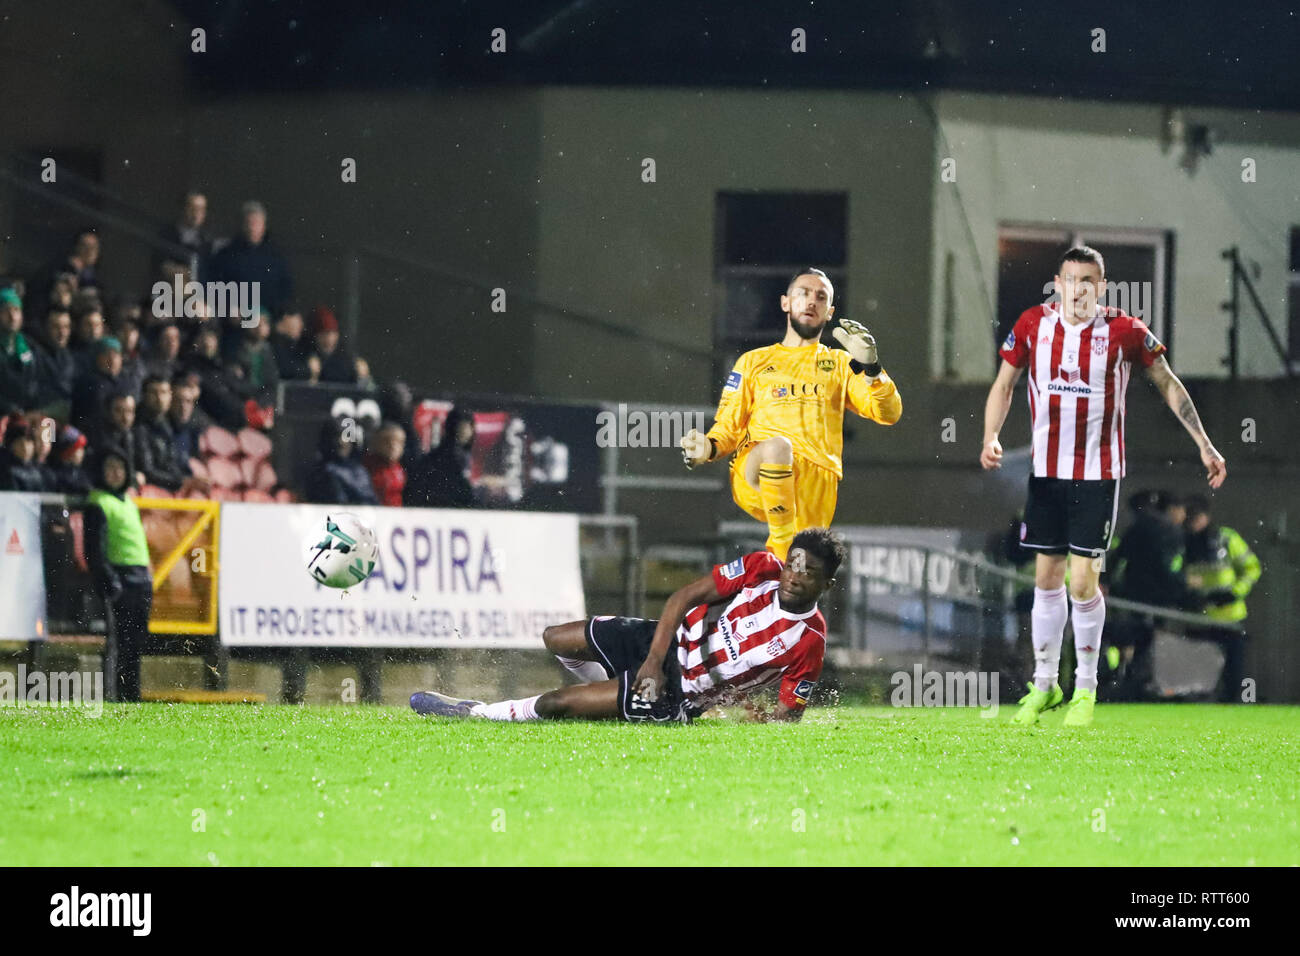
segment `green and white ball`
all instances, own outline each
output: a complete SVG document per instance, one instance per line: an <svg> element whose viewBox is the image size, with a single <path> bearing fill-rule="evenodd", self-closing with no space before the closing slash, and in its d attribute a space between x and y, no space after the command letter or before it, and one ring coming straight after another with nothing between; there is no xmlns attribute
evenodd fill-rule
<svg viewBox="0 0 1300 956"><path fill-rule="evenodd" d="M317 582L332 588L348 588L363 582L374 569L378 555L378 540L373 530L361 521L357 515L347 512L334 512L325 516L323 521L311 528L303 543L307 571Z"/></svg>

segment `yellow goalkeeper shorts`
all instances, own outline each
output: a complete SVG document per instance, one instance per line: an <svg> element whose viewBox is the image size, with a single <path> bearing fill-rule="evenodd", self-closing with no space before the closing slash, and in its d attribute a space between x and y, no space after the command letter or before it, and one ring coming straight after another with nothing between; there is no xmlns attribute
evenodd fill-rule
<svg viewBox="0 0 1300 956"><path fill-rule="evenodd" d="M812 527L830 527L836 509L839 479L834 473L796 455L793 464L793 476L796 500L796 530L800 531ZM767 518L758 488L750 485L745 478L746 453L732 461L730 477L733 499L739 507L765 525Z"/></svg>

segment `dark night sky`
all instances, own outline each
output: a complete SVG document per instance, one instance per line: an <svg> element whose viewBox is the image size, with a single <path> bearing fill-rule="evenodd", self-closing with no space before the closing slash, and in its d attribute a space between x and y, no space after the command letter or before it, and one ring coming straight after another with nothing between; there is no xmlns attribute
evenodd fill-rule
<svg viewBox="0 0 1300 956"><path fill-rule="evenodd" d="M171 0L189 21L210 31L208 56L191 59L195 92L208 95L271 89L304 90L556 83L630 85L945 88L1300 110L1300 16L1290 3L1120 2L1047 3L843 0L713 3L702 0L557 0L383 3L318 0ZM491 28L507 30L508 54L488 53ZM791 30L806 29L808 54L791 53ZM1094 26L1106 30L1106 53L1090 51Z"/></svg>

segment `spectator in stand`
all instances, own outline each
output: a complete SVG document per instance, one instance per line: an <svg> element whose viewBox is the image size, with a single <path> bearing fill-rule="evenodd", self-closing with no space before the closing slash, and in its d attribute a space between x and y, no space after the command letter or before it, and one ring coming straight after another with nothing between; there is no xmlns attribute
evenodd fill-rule
<svg viewBox="0 0 1300 956"><path fill-rule="evenodd" d="M345 348L340 345L339 325L333 311L324 306L318 306L312 310L309 323L312 335L311 352L320 362L319 381L353 385L357 380L355 361Z"/></svg>
<svg viewBox="0 0 1300 956"><path fill-rule="evenodd" d="M93 305L87 305L79 309L74 308L71 313L74 317L74 334L70 347L73 352L76 365L76 377L79 378L89 372L95 365L96 345L105 335L102 309Z"/></svg>
<svg viewBox="0 0 1300 956"><path fill-rule="evenodd" d="M89 435L94 435L99 429L107 409L109 397L122 390L119 378L122 366L121 345L116 338L109 336L97 340L94 345L94 363L90 370L78 378L74 386L71 415L71 423Z"/></svg>
<svg viewBox="0 0 1300 956"><path fill-rule="evenodd" d="M34 444L33 462L41 473L45 491L56 491L56 478L49 460L57 430L57 423L53 418L40 411L35 411L28 414L26 418Z"/></svg>
<svg viewBox="0 0 1300 956"><path fill-rule="evenodd" d="M5 430L3 448L0 448L0 491L42 492L52 490L46 486L45 478L40 467L35 461L36 443L32 435L30 424L19 418L10 420Z"/></svg>
<svg viewBox="0 0 1300 956"><path fill-rule="evenodd" d="M83 468L84 460L88 443L86 437L72 426L66 426L60 434L54 447L52 471L55 481L54 490L64 494L84 496L90 493L92 485Z"/></svg>
<svg viewBox="0 0 1300 956"><path fill-rule="evenodd" d="M405 443L405 433L400 424L387 420L372 436L369 449L363 458L363 464L370 476L372 485L380 504L392 507L401 507L403 503L403 493L407 480L402 460Z"/></svg>
<svg viewBox="0 0 1300 956"><path fill-rule="evenodd" d="M243 380L222 365L219 355L220 339L218 331L209 325L198 330L191 354L186 364L186 370L197 373L201 385L200 406L207 415L228 430L237 431L247 425L244 406L248 396Z"/></svg>
<svg viewBox="0 0 1300 956"><path fill-rule="evenodd" d="M297 308L290 306L282 313L276 323L270 342L276 362L278 374L282 380L308 380L311 376L306 357L302 340L304 326L302 314Z"/></svg>
<svg viewBox="0 0 1300 956"><path fill-rule="evenodd" d="M176 461L188 469L190 460L200 456L199 442L202 435L213 423L199 407L201 388L197 373L183 372L172 380L172 397L168 413L168 417L173 431Z"/></svg>
<svg viewBox="0 0 1300 956"><path fill-rule="evenodd" d="M236 373L243 381L245 388L260 406L274 407L280 376L274 352L269 342L271 327L269 315L264 311L256 323L240 328L240 336L223 359L227 368Z"/></svg>
<svg viewBox="0 0 1300 956"><path fill-rule="evenodd" d="M64 261L45 273L51 278L48 287L52 289L59 276L65 273L73 275L78 290L98 290L100 286L97 271L97 266L100 255L100 242L97 234L93 229L87 228L78 232L74 239L72 249Z"/></svg>
<svg viewBox="0 0 1300 956"><path fill-rule="evenodd" d="M378 398L382 420L395 422L402 428L405 438L402 465L409 476L420 454L420 442L413 423L414 397L409 385L404 381L399 379L381 388Z"/></svg>
<svg viewBox="0 0 1300 956"><path fill-rule="evenodd" d="M127 392L118 392L110 397L105 427L93 436L92 445L96 448L113 447L121 451L128 464L132 483L137 489L146 483L142 468L143 456L138 444L138 437L134 427L136 419L136 402L134 396Z"/></svg>
<svg viewBox="0 0 1300 956"><path fill-rule="evenodd" d="M38 406L59 418L66 419L70 413L71 403L77 372L76 357L70 348L72 323L67 309L52 305L47 312L42 335L37 343Z"/></svg>
<svg viewBox="0 0 1300 956"><path fill-rule="evenodd" d="M11 287L0 289L0 416L21 413L36 406L39 390L39 386L36 357L22 331L23 320L22 301L17 291Z"/></svg>
<svg viewBox="0 0 1300 956"><path fill-rule="evenodd" d="M155 328L153 345L148 351L148 356L144 364L146 378L151 376L171 380L180 369L180 357L182 342L181 330L174 320L167 319Z"/></svg>
<svg viewBox="0 0 1300 956"><path fill-rule="evenodd" d="M130 392L133 396L140 397L143 381L146 376L145 364L141 348L141 337L138 319L128 317L122 318L116 329L117 337L122 344L123 356L123 365L120 377L123 389Z"/></svg>
<svg viewBox="0 0 1300 956"><path fill-rule="evenodd" d="M476 503L474 492L469 480L470 451L475 435L473 419L469 413L453 408L444 421L440 443L417 461L406 488L405 503L411 507L458 508L474 507Z"/></svg>
<svg viewBox="0 0 1300 956"><path fill-rule="evenodd" d="M379 505L369 474L356 455L357 442L353 434L360 429L352 421L347 424L331 417L322 427L319 444L319 458L307 482L307 500L313 503Z"/></svg>
<svg viewBox="0 0 1300 956"><path fill-rule="evenodd" d="M206 227L207 200L203 192L189 191L184 197L178 220L164 228L159 239L173 247L182 247L189 252L190 273L195 281L203 281L202 275L213 250L213 241ZM160 266L166 257L160 255L155 258L155 270Z"/></svg>
<svg viewBox="0 0 1300 956"><path fill-rule="evenodd" d="M356 380L356 386L367 391L378 391L379 387L372 375L368 361L362 357L356 357L354 365Z"/></svg>
<svg viewBox="0 0 1300 956"><path fill-rule="evenodd" d="M49 292L47 310L56 308L70 312L74 301L74 296L77 291L76 276L70 273L59 273L54 278Z"/></svg>
<svg viewBox="0 0 1300 956"><path fill-rule="evenodd" d="M287 262L267 236L267 212L260 202L250 201L243 204L241 233L213 255L208 273L212 282L259 282L260 302L275 315L292 297L292 278Z"/></svg>
<svg viewBox="0 0 1300 956"><path fill-rule="evenodd" d="M176 456L175 433L168 416L172 400L172 386L169 380L156 376L151 376L144 382L142 403L135 427L135 449L140 455L139 467L147 483L174 492L179 491L189 477L188 459L181 463Z"/></svg>
<svg viewBox="0 0 1300 956"><path fill-rule="evenodd" d="M148 634L148 622L152 599L152 582L147 541L137 506L129 494L130 470L122 450L109 447L101 450L93 471L93 486L84 513L85 556L100 594L111 613L103 664L109 700L137 702L140 698L140 659Z"/></svg>

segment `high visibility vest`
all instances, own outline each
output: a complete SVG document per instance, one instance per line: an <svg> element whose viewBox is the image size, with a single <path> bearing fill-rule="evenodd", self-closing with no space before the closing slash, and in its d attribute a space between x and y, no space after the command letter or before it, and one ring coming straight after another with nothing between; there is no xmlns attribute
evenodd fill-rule
<svg viewBox="0 0 1300 956"><path fill-rule="evenodd" d="M86 497L89 503L99 507L106 517L106 542L109 563L116 566L149 566L149 554L146 536L135 501L129 496L118 497L102 489L96 488Z"/></svg>
<svg viewBox="0 0 1300 956"><path fill-rule="evenodd" d="M1208 532L1206 549L1196 546L1188 551L1185 575L1189 590L1202 595L1219 590L1230 590L1235 596L1235 600L1226 604L1205 606L1205 614L1213 620L1228 622L1237 622L1245 619L1247 615L1245 599L1261 575L1261 564L1241 535L1231 528L1219 527Z"/></svg>

